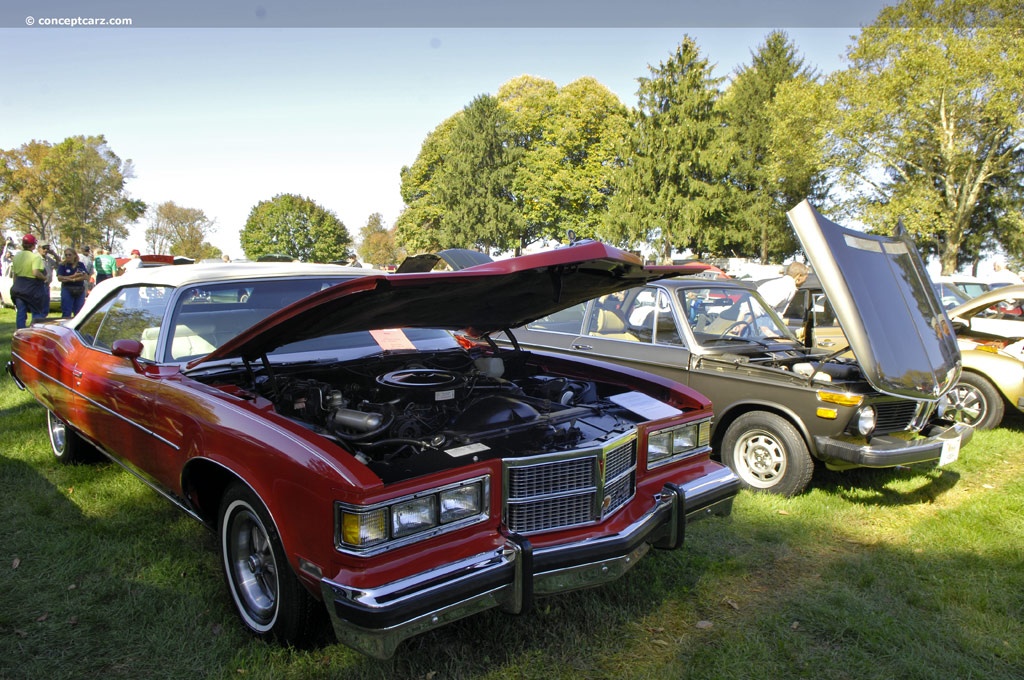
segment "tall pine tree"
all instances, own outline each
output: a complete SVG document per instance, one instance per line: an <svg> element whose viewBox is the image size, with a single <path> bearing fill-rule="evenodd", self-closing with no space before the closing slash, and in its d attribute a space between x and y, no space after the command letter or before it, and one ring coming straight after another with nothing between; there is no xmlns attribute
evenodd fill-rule
<svg viewBox="0 0 1024 680"><path fill-rule="evenodd" d="M452 131L450 152L434 177L434 186L439 204L444 210L441 241L450 247L479 248L486 252L518 251L523 239L523 218L517 206L513 186L522 149L511 143L511 132L507 116L494 96L482 95L474 99L457 120Z"/></svg>
<svg viewBox="0 0 1024 680"><path fill-rule="evenodd" d="M616 188L602 232L604 237L619 243L650 243L662 260L671 259L673 252L689 248L699 254L707 254L715 243L710 237L711 229L723 223L729 189L726 178L732 154L724 129L724 114L718 105L720 79L713 77L711 65L701 57L695 41L687 35L668 60L650 69L650 78L639 78L638 101L623 158L624 167L617 173Z"/></svg>
<svg viewBox="0 0 1024 680"><path fill-rule="evenodd" d="M779 86L797 79L808 81L815 78L784 33L777 31L770 34L752 57L751 65L739 68L722 102L728 117L729 132L736 154L730 172L731 184L736 188L734 208L727 212L727 228L718 232L722 238L720 251L758 257L763 262L780 261L799 250L799 245L785 215L788 210L807 197L817 204L822 192L823 173L811 166L782 163L773 143L773 105Z"/></svg>

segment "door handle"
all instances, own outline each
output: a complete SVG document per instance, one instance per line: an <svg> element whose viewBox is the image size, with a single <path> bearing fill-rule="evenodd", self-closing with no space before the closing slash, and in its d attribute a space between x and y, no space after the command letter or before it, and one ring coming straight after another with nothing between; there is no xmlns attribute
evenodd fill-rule
<svg viewBox="0 0 1024 680"><path fill-rule="evenodd" d="M588 351L593 349L593 347L589 345L583 344L579 344L575 343L570 347L577 350L586 350Z"/></svg>
<svg viewBox="0 0 1024 680"><path fill-rule="evenodd" d="M817 343L819 347L824 347L826 348L834 346L836 344L834 341L830 340L822 340Z"/></svg>

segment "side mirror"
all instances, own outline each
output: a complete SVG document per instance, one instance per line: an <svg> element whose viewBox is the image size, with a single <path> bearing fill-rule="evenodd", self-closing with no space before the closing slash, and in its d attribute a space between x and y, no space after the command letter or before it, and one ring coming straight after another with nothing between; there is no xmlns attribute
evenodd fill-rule
<svg viewBox="0 0 1024 680"><path fill-rule="evenodd" d="M140 341L127 339L122 339L114 341L112 348L112 354L117 357L126 358L130 360L137 372L142 373L143 369L138 360L143 351L143 346Z"/></svg>

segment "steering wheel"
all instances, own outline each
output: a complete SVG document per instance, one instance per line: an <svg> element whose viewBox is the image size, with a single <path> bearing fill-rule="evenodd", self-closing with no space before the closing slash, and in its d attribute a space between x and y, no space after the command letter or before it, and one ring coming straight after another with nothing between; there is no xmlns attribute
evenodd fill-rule
<svg viewBox="0 0 1024 680"><path fill-rule="evenodd" d="M751 322L741 320L733 323L720 334L721 336L734 335L741 337L747 337L751 335Z"/></svg>

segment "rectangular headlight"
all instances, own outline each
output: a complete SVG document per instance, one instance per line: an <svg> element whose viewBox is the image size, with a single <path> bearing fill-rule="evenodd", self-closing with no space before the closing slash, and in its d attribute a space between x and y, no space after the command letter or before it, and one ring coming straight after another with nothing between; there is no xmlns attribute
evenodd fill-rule
<svg viewBox="0 0 1024 680"><path fill-rule="evenodd" d="M705 420L697 423L691 423L674 428L650 433L648 437L647 464L648 469L654 468L676 459L695 453L708 446L710 439L710 420Z"/></svg>
<svg viewBox="0 0 1024 680"><path fill-rule="evenodd" d="M369 506L352 505L340 502L335 503L335 541L338 551L370 555L483 521L488 517L489 491L489 478L487 475Z"/></svg>
<svg viewBox="0 0 1024 680"><path fill-rule="evenodd" d="M481 512L482 498L480 483L473 484L442 491L440 495L440 522L444 524L475 515Z"/></svg>
<svg viewBox="0 0 1024 680"><path fill-rule="evenodd" d="M395 504L391 510L391 518L392 538L398 538L412 534L435 527L438 523L437 514L437 500L435 496L431 495Z"/></svg>

